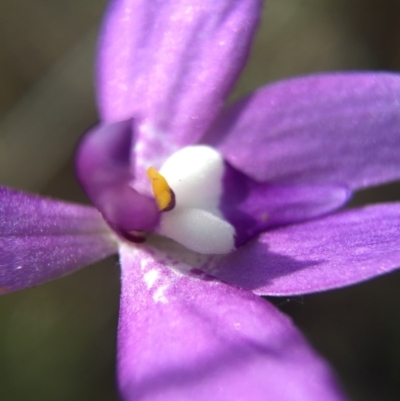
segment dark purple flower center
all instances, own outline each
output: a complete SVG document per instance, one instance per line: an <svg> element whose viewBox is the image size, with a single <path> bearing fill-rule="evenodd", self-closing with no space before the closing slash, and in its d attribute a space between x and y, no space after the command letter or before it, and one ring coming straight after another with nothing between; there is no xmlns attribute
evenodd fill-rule
<svg viewBox="0 0 400 401"><path fill-rule="evenodd" d="M185 147L172 155L161 168L160 172L150 167L147 172L155 196L140 193L134 186L136 177L132 171L132 164L134 138L133 119L120 122L97 126L86 134L79 145L76 158L77 175L87 194L112 229L121 236L133 242L143 242L147 233L155 232L173 239L191 249L201 253L227 253L241 246L262 232L275 227L302 221L324 214L339 207L348 199L349 191L341 186L305 185L280 185L255 181L225 162L221 154L213 148L203 145Z"/></svg>

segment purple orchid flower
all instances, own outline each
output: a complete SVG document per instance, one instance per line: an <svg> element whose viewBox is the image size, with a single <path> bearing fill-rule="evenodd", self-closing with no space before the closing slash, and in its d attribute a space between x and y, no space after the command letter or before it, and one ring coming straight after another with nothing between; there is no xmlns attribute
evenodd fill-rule
<svg viewBox="0 0 400 401"><path fill-rule="evenodd" d="M400 76L386 73L347 73L312 76L284 81L262 88L228 108L223 104L245 62L262 7L262 0L113 0L109 8L101 37L98 83L101 123L86 134L79 145L76 161L78 178L97 209L64 203L5 188L0 188L0 292L4 293L30 287L64 275L119 251L122 273L122 289L118 344L118 375L121 394L125 400L224 400L333 401L345 399L327 365L312 349L287 317L258 295L296 295L322 291L354 284L396 269L400 263L400 203L390 203L336 212L356 190L400 179Z"/></svg>

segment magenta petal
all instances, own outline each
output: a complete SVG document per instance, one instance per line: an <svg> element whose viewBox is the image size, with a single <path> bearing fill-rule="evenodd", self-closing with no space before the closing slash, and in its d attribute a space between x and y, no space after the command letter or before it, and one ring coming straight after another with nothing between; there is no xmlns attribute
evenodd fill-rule
<svg viewBox="0 0 400 401"><path fill-rule="evenodd" d="M21 192L0 186L0 294L40 284L44 282L67 274L112 254L116 252L116 244L99 213L94 208L60 202Z"/></svg>
<svg viewBox="0 0 400 401"><path fill-rule="evenodd" d="M288 318L283 315L267 302L250 293L218 282L180 275L167 266L165 256L146 248L137 249L124 246L121 250L122 276L122 291L118 346L118 370L120 389L125 401L141 400L162 401L209 401L232 400L261 401L269 400L280 401L330 401L343 399L327 366L314 352Z"/></svg>
<svg viewBox="0 0 400 401"><path fill-rule="evenodd" d="M133 140L133 124L132 119L110 124L103 124L93 128L84 136L79 145L76 156L76 171L81 184L92 201L102 214L104 218L115 231L128 238L132 237L130 233L134 231L151 231L159 221L159 211L154 199L139 193L132 187L133 177L130 170L131 152Z"/></svg>
<svg viewBox="0 0 400 401"><path fill-rule="evenodd" d="M259 239L247 244L233 254L221 259L214 267L212 273L221 279L263 295L293 295L310 293L348 286L392 271L400 267L400 203L381 205L346 211L312 221L275 230L262 234Z"/></svg>
<svg viewBox="0 0 400 401"><path fill-rule="evenodd" d="M236 232L235 244L238 248L255 236L268 229L312 219L336 210L348 200L351 194L346 188L336 185L305 185L293 184L281 185L256 182L228 165L227 164L223 184L223 194L220 205L220 209L224 216L235 228Z"/></svg>
<svg viewBox="0 0 400 401"><path fill-rule="evenodd" d="M307 183L343 184L355 189L400 179L400 110L400 75L379 73L348 73L313 76L285 81L263 88L229 108L223 115L205 141L217 147L234 166L256 179L263 181Z"/></svg>
<svg viewBox="0 0 400 401"><path fill-rule="evenodd" d="M196 142L213 121L244 64L258 19L262 1L256 0L114 0L108 10L101 39L100 48L98 82L100 111L105 121L116 121L134 117L142 122L138 137L143 146L138 155L138 162L145 160L157 165L153 160L166 155L180 147Z"/></svg>

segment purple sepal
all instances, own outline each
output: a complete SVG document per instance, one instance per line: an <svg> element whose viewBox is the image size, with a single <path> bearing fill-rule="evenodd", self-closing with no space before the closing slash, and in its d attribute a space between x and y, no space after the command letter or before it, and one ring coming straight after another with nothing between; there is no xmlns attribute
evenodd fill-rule
<svg viewBox="0 0 400 401"><path fill-rule="evenodd" d="M329 213L339 208L349 199L351 192L342 186L336 185L281 185L256 182L226 163L225 173L223 180L223 193L220 204L220 208L225 218L235 227L236 233L235 244L238 248L260 233L272 228L304 221Z"/></svg>
<svg viewBox="0 0 400 401"><path fill-rule="evenodd" d="M94 204L99 210L110 226L118 233L131 240L141 240L141 236L137 237L131 232L151 231L158 223L160 214L154 199L139 193L131 186L132 180L130 165L133 136L133 120L127 120L121 122L99 125L88 132L84 137L78 147L76 157L76 170L79 181Z"/></svg>
<svg viewBox="0 0 400 401"><path fill-rule="evenodd" d="M117 252L117 245L109 229L99 213L94 208L60 202L25 193L0 186L0 294L34 286L65 275L94 262Z"/></svg>
<svg viewBox="0 0 400 401"><path fill-rule="evenodd" d="M319 292L354 284L400 269L400 203L393 203L348 210L311 221L269 231L264 233L235 252L202 266L203 270L226 282L254 292L260 295L295 295Z"/></svg>
<svg viewBox="0 0 400 401"><path fill-rule="evenodd" d="M400 74L378 73L337 73L290 79L261 88L249 96L234 104L225 111L203 142L216 147L233 166L258 181L282 183L300 183L341 184L356 189L400 179L400 110Z"/></svg>
<svg viewBox="0 0 400 401"><path fill-rule="evenodd" d="M150 164L158 169L161 161L180 148L196 142L206 131L219 112L245 63L260 14L262 0L115 0L110 3L104 22L100 42L98 69L98 101L102 120L108 122L121 120L133 117L138 121L137 137L141 144L134 162L136 171Z"/></svg>
<svg viewBox="0 0 400 401"><path fill-rule="evenodd" d="M171 269L171 257L145 247L133 247L126 245L121 248L122 286L118 340L118 374L120 391L125 401L210 401L233 400L260 401L338 401L344 399L330 370L325 363L310 347L291 321L266 301L248 292L205 277L195 278L180 274Z"/></svg>

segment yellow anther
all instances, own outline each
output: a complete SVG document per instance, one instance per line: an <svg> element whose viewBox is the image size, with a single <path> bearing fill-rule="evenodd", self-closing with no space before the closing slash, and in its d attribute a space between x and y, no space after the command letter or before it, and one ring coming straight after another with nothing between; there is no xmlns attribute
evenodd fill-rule
<svg viewBox="0 0 400 401"><path fill-rule="evenodd" d="M172 190L169 186L165 178L153 167L149 167L147 170L147 175L151 182L153 193L158 207L160 211L165 211L169 210L173 208L175 203L174 194Z"/></svg>

